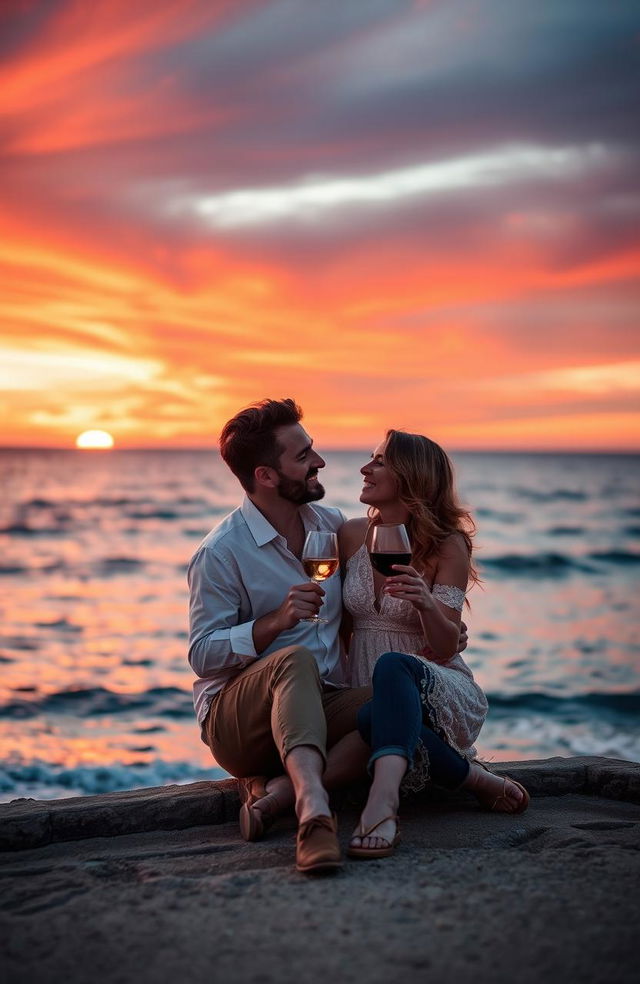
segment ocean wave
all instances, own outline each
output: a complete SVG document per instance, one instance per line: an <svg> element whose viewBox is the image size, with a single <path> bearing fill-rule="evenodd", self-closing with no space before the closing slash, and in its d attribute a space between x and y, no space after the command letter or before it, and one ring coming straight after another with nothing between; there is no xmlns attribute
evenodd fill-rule
<svg viewBox="0 0 640 984"><path fill-rule="evenodd" d="M133 557L116 556L114 557L107 557L100 560L98 564L99 571L103 574L124 573L138 569L145 566L145 562Z"/></svg>
<svg viewBox="0 0 640 984"><path fill-rule="evenodd" d="M189 513L182 513L174 509L151 508L147 510L128 510L123 513L127 518L141 521L153 519L167 520L172 521L180 518L186 515L192 515Z"/></svg>
<svg viewBox="0 0 640 984"><path fill-rule="evenodd" d="M61 570L66 566L61 562L55 561L36 566L27 564L25 565L15 563L5 564L0 564L0 576L10 576L18 574L38 575L39 574L56 572Z"/></svg>
<svg viewBox="0 0 640 984"><path fill-rule="evenodd" d="M515 496L535 502L551 502L555 501L584 502L590 497L583 491L560 488L556 489L540 490L524 487L518 487L511 490Z"/></svg>
<svg viewBox="0 0 640 984"><path fill-rule="evenodd" d="M128 505L150 504L154 502L147 497L103 497L85 499L79 498L54 501L50 499L35 497L19 503L22 508L35 511L46 510L57 507L63 502L65 508L72 509L76 507L85 508L89 506L97 506L101 507L110 506L121 508Z"/></svg>
<svg viewBox="0 0 640 984"><path fill-rule="evenodd" d="M145 763L137 763L133 765L123 765L116 763L98 766L80 766L69 768L39 760L28 762L5 762L0 764L0 796L5 801L19 797L28 797L48 799L80 795L105 793L145 787L161 786L199 781L212 781L228 778L228 774L221 767L200 768L188 762L156 760Z"/></svg>
<svg viewBox="0 0 640 984"><path fill-rule="evenodd" d="M611 693L595 692L572 696L560 697L540 692L529 692L514 695L488 694L487 698L492 716L498 713L511 715L517 713L529 713L533 712L554 718L574 716L577 712L584 716L593 712L627 716L636 716L640 711L640 693Z"/></svg>
<svg viewBox="0 0 640 984"><path fill-rule="evenodd" d="M69 531L68 524L64 523L57 527L34 527L26 523L14 523L0 528L0 534L18 538L19 537L28 538L67 535Z"/></svg>
<svg viewBox="0 0 640 984"><path fill-rule="evenodd" d="M154 505L155 501L147 496L141 497L133 496L129 497L125 496L115 497L104 496L91 500L78 500L70 504L83 506L92 505L103 507L111 507L121 509L130 506Z"/></svg>
<svg viewBox="0 0 640 984"><path fill-rule="evenodd" d="M136 693L118 693L105 688L91 688L59 691L31 699L15 698L0 703L0 718L26 719L49 714L71 714L77 717L123 714L132 711L144 711L147 717L183 718L193 715L192 693L171 687L159 687Z"/></svg>
<svg viewBox="0 0 640 984"><path fill-rule="evenodd" d="M526 750L526 755L518 754L514 757L538 758L584 756L599 756L636 762L640 760L640 738L634 716L612 718L592 717L587 721L577 716L564 720L555 720L545 715L532 712L527 714L519 713L509 717L501 716L494 717L490 714L477 741L481 758L487 761L497 761L512 758L512 749ZM488 756L482 748L491 748L492 752Z"/></svg>
<svg viewBox="0 0 640 984"><path fill-rule="evenodd" d="M585 529L580 526L554 526L547 531L549 535L556 536L580 536L585 534Z"/></svg>
<svg viewBox="0 0 640 984"><path fill-rule="evenodd" d="M634 565L640 563L640 552L617 550L609 550L611 551L595 552L589 554L589 557L594 560L609 563L623 565Z"/></svg>
<svg viewBox="0 0 640 984"><path fill-rule="evenodd" d="M534 555L514 554L507 554L495 557L489 557L481 558L480 563L482 567L490 567L506 574L526 576L533 574L552 577L565 575L572 571L578 571L592 573L598 568L562 554L554 553L543 553Z"/></svg>
<svg viewBox="0 0 640 984"><path fill-rule="evenodd" d="M157 502L150 502L143 506L139 505L132 509L123 509L123 515L130 519L141 521L156 519L166 521L172 521L187 518L193 518L210 514L217 511L213 504L203 499L188 497L180 497L171 503Z"/></svg>
<svg viewBox="0 0 640 984"><path fill-rule="evenodd" d="M66 632L77 633L81 633L84 631L83 627L68 621L65 617L49 621L39 621L34 623L37 628L58 629Z"/></svg>
<svg viewBox="0 0 640 984"><path fill-rule="evenodd" d="M561 697L539 692L531 692L507 696L503 694L488 694L489 714L477 742L479 749L483 744L496 750L497 758L509 757L509 750L515 748L526 749L527 757L544 758L554 755L568 756L593 755L635 761L640 760L640 734L637 727L638 713L640 709L640 693L604 693L600 692ZM507 756L499 754L501 748L505 749Z"/></svg>
<svg viewBox="0 0 640 984"><path fill-rule="evenodd" d="M0 636L0 644L14 650L29 651L37 651L40 647L39 641L35 638L17 635Z"/></svg>
<svg viewBox="0 0 640 984"><path fill-rule="evenodd" d="M158 687L131 693L119 693L106 688L96 687L81 689L68 689L30 698L12 698L0 704L0 718L22 719L51 714L69 714L81 718L145 711L145 718L187 718L193 715L192 692L174 687ZM533 691L515 694L491 693L487 695L492 713L513 714L523 712L534 712L556 717L581 709L582 713L605 712L626 715L640 714L640 692L591 692L577 695L563 696Z"/></svg>
<svg viewBox="0 0 640 984"><path fill-rule="evenodd" d="M84 564L62 560L49 561L44 563L32 562L23 563L15 562L0 564L0 577L6 577L18 575L35 576L51 573L61 573L86 579L91 576L104 577L129 573L138 574L147 566L148 561L137 557L121 555L93 559L90 563ZM186 568L186 562L176 565L166 563L167 570L176 567L183 574Z"/></svg>
<svg viewBox="0 0 640 984"><path fill-rule="evenodd" d="M126 509L130 507L137 507L143 510L147 508L152 509L156 508L161 509L168 506L168 502L147 496L103 496L90 499L75 498L56 501L39 497L35 497L19 503L22 509L37 511L57 508L62 504L66 509L93 507ZM171 500L171 506L186 506L207 509L215 508L215 503L201 496L182 495Z"/></svg>
<svg viewBox="0 0 640 984"><path fill-rule="evenodd" d="M532 575L551 577L561 577L572 572L578 572L590 574L601 572L603 565L628 566L640 564L640 552L613 549L609 550L591 552L581 557L573 557L566 554L551 552L545 552L537 554L510 554L481 558L480 563L482 567L488 567L505 574L524 577Z"/></svg>
<svg viewBox="0 0 640 984"><path fill-rule="evenodd" d="M523 517L521 513L501 511L486 507L479 507L475 510L475 514L478 518L485 519L494 519L509 524L513 524L521 521Z"/></svg>

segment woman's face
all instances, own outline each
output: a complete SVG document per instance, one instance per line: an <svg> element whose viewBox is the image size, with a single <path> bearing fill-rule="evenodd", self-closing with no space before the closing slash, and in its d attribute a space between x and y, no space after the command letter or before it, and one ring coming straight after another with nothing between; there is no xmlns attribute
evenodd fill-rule
<svg viewBox="0 0 640 984"><path fill-rule="evenodd" d="M398 484L396 478L386 465L384 456L386 441L383 441L375 450L370 459L360 470L364 478L363 487L360 497L360 501L365 504L374 506L378 508L382 505L397 501L398 491Z"/></svg>

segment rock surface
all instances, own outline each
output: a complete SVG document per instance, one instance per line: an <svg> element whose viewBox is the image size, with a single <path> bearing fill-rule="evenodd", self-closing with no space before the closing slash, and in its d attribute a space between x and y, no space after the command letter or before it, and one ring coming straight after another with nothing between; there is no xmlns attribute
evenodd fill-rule
<svg viewBox="0 0 640 984"><path fill-rule="evenodd" d="M402 805L402 842L392 859L346 863L341 874L315 879L298 875L293 868L295 824L293 818L282 819L262 843L246 844L238 837L234 783L202 784L45 803L21 800L0 809L6 851L0 856L0 948L3 982L106 982L241 982L290 984L391 984L407 980L438 982L566 982L626 984L637 979L636 941L640 909L637 886L640 882L640 765L597 759L556 759L509 765L509 772L533 792L530 810L517 817L484 813L468 797L434 796ZM358 812L350 805L340 813L340 837L346 846Z"/></svg>
<svg viewBox="0 0 640 984"><path fill-rule="evenodd" d="M167 786L50 801L19 799L0 806L0 851L33 848L55 842L99 836L112 836L155 830L173 830L206 824L218 824L236 818L239 806L235 780ZM558 758L492 764L492 770L500 774L508 774L525 785L532 795L558 795L574 792L640 803L640 764L595 757ZM415 802L454 801L460 797L442 792L428 792L415 798ZM365 791L359 788L350 798L352 805L358 805Z"/></svg>

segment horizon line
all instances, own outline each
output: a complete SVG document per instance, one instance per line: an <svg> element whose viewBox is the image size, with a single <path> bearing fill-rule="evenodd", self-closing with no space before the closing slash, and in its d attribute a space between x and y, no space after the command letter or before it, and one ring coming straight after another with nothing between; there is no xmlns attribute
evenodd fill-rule
<svg viewBox="0 0 640 984"><path fill-rule="evenodd" d="M137 453L141 452L150 453L220 453L218 447L196 446L191 447L177 446L129 446L125 447L115 446L108 448L80 448L70 445L0 445L0 452L70 452L104 454L116 452ZM449 454L520 454L593 455L640 455L640 448L541 448L499 448L494 447L476 448L455 447L446 449ZM328 447L323 449L323 453L367 453L369 447Z"/></svg>

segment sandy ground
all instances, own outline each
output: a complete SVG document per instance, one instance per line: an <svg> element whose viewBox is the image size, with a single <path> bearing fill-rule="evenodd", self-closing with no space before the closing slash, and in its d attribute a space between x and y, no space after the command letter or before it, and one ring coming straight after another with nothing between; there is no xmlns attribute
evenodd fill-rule
<svg viewBox="0 0 640 984"><path fill-rule="evenodd" d="M529 812L519 817L485 814L471 802L405 806L402 812L402 842L393 858L375 862L349 861L338 875L312 878L294 872L294 820L282 820L262 843L244 844L234 823L78 840L0 855L0 947L3 984L50 982L208 982L393 984L397 981L518 982L625 984L637 980L637 945L640 922L640 805L579 794L534 797ZM340 830L345 846L357 814L341 813Z"/></svg>

